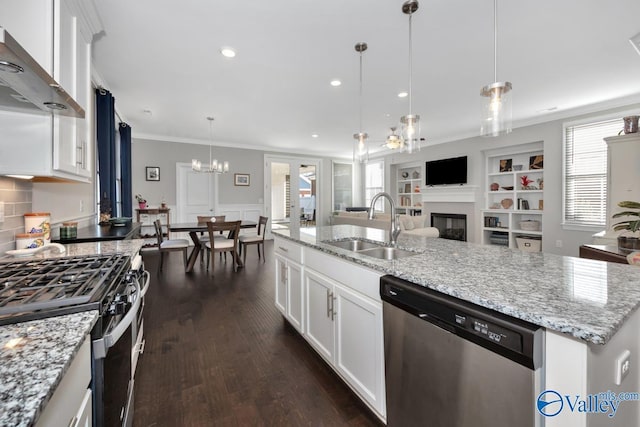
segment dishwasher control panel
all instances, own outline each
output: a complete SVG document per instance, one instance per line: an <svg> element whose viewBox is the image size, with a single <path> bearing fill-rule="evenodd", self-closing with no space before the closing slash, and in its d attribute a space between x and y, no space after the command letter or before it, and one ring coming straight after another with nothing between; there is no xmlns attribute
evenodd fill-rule
<svg viewBox="0 0 640 427"><path fill-rule="evenodd" d="M500 326L493 323L488 320L472 316L467 313L457 312L451 308L451 312L446 314L442 320L446 322L452 320L455 324L452 326L468 331L477 336L518 352L522 351L522 336L517 332Z"/></svg>

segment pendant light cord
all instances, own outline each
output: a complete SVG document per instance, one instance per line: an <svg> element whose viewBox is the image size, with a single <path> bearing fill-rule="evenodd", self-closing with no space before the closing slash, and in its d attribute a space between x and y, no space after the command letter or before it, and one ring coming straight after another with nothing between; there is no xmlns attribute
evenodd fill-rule
<svg viewBox="0 0 640 427"><path fill-rule="evenodd" d="M209 152L210 156L209 165L209 169L211 169L213 165L212 158L212 148L213 136L212 127L213 119L211 118L209 119L210 127L210 137Z"/></svg>
<svg viewBox="0 0 640 427"><path fill-rule="evenodd" d="M497 30L498 32L497 25L497 0L494 0L494 82L498 82L497 77L497 51L498 53L497 47L498 41Z"/></svg>
<svg viewBox="0 0 640 427"><path fill-rule="evenodd" d="M359 77L360 81L359 90L359 132L362 133L362 105L363 83L363 76L362 55L362 51L360 51L360 56L359 60L360 64L360 72Z"/></svg>
<svg viewBox="0 0 640 427"><path fill-rule="evenodd" d="M412 115L412 16L412 12L409 16L409 115Z"/></svg>

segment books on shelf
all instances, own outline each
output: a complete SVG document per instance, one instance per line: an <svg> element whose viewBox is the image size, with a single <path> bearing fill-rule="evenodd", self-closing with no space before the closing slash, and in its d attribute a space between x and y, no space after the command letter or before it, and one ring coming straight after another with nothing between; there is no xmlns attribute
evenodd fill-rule
<svg viewBox="0 0 640 427"><path fill-rule="evenodd" d="M502 223L501 225L500 218L498 217L491 216L488 216L484 217L484 223L485 227L490 228L492 228L501 227Z"/></svg>

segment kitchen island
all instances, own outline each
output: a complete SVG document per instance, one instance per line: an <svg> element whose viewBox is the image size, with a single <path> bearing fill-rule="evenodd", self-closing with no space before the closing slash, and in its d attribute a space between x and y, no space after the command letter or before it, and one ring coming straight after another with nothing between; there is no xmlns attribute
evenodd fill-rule
<svg viewBox="0 0 640 427"><path fill-rule="evenodd" d="M615 360L627 349L635 359L640 351L640 339L636 332L640 327L640 316L637 309L640 304L640 269L633 266L541 253L528 253L496 246L475 244L442 239L400 235L396 246L416 254L395 260L381 260L330 245L326 242L356 238L376 242L385 242L388 234L381 230L344 225L300 230L273 230L278 251L278 241L289 241L303 247L300 265L304 275L307 254L322 253L332 258L384 274L389 274L428 288L543 327L546 331L544 388L582 395L609 391L637 391L640 387L640 378L634 365L620 386L615 384ZM638 425L640 418L637 401L624 404L614 419L602 416L602 425ZM586 426L586 414L568 414L546 419L546 425ZM592 418L589 425L601 425ZM328 276L332 271L319 271ZM316 264L314 271L323 269Z"/></svg>

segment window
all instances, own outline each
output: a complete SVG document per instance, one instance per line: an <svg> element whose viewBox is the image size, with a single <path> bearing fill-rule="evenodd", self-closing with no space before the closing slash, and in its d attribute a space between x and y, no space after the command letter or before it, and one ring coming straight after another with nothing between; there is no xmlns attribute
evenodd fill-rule
<svg viewBox="0 0 640 427"><path fill-rule="evenodd" d="M568 126L564 130L564 206L563 225L598 228L606 226L607 172L607 145L603 138L617 134L620 129L621 118Z"/></svg>
<svg viewBox="0 0 640 427"><path fill-rule="evenodd" d="M365 173L365 202L366 206L370 206L371 201L376 193L383 191L384 185L384 161L380 160L375 162L370 162L366 164ZM374 210L379 211L384 211L384 205L383 207L384 200L380 198L376 203Z"/></svg>

